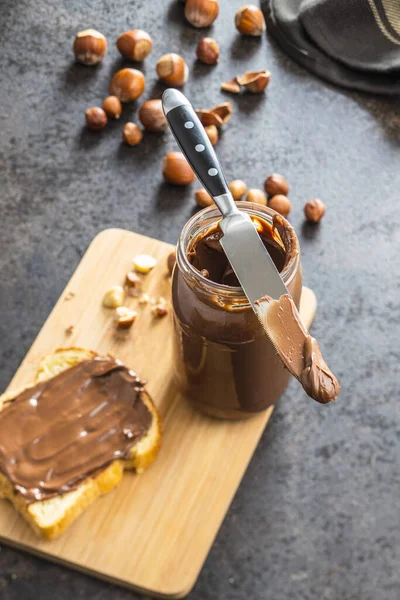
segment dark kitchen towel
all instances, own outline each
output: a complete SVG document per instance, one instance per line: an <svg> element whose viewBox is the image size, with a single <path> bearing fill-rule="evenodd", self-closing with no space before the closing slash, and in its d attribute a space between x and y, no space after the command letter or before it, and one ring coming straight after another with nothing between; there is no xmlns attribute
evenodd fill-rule
<svg viewBox="0 0 400 600"><path fill-rule="evenodd" d="M400 94L400 0L262 0L262 7L266 18L268 31L286 52L311 71L335 84L377 94Z"/></svg>

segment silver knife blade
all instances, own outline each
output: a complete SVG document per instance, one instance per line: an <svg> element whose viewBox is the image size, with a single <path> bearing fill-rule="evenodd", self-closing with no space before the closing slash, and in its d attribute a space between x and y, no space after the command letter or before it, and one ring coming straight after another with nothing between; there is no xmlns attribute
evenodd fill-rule
<svg viewBox="0 0 400 600"><path fill-rule="evenodd" d="M241 285L254 310L256 310L255 301L266 295L278 300L283 293L290 295L275 265L263 244L249 215L243 212L237 212L222 219L220 226L224 234L220 242Z"/></svg>

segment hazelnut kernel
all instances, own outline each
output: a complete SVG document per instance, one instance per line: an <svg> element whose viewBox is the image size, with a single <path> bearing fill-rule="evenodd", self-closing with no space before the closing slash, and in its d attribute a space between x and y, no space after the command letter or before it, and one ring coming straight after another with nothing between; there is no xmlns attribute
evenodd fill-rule
<svg viewBox="0 0 400 600"><path fill-rule="evenodd" d="M132 326L133 322L137 319L137 312L128 308L124 306L120 306L116 308L116 318L117 326L120 328L126 329Z"/></svg>
<svg viewBox="0 0 400 600"><path fill-rule="evenodd" d="M163 160L162 170L165 180L172 184L184 186L193 182L195 178L195 175L189 164L184 156L181 152L171 152L166 155Z"/></svg>
<svg viewBox="0 0 400 600"><path fill-rule="evenodd" d="M141 273L145 274L154 268L157 263L157 260L153 256L145 254L138 254L133 259L133 263L135 270Z"/></svg>
<svg viewBox="0 0 400 600"><path fill-rule="evenodd" d="M118 285L112 287L104 294L103 299L103 305L108 308L116 308L122 306L124 298L124 291L122 287Z"/></svg>
<svg viewBox="0 0 400 600"><path fill-rule="evenodd" d="M219 137L218 130L216 126L214 125L210 125L205 127L205 130L208 137L212 145L214 146L217 144Z"/></svg>
<svg viewBox="0 0 400 600"><path fill-rule="evenodd" d="M257 204L265 206L267 205L267 199L266 195L262 190L258 189L251 189L247 192L246 199L247 201L256 203Z"/></svg>
<svg viewBox="0 0 400 600"><path fill-rule="evenodd" d="M109 90L110 94L118 97L120 101L124 103L133 101L142 95L145 87L145 79L143 73L135 69L125 68L116 73L113 77L110 83Z"/></svg>
<svg viewBox="0 0 400 600"><path fill-rule="evenodd" d="M182 57L174 53L170 53L162 56L157 62L156 69L158 77L165 83L172 86L181 86L185 84L188 78L189 69L187 65Z"/></svg>
<svg viewBox="0 0 400 600"><path fill-rule="evenodd" d="M115 96L108 96L103 103L103 108L108 118L113 119L119 119L122 111L121 101Z"/></svg>
<svg viewBox="0 0 400 600"><path fill-rule="evenodd" d="M85 113L86 123L87 126L90 130L97 131L104 129L108 122L106 113L102 108L98 107L94 107L87 109Z"/></svg>
<svg viewBox="0 0 400 600"><path fill-rule="evenodd" d="M285 195L279 194L272 197L268 202L268 206L280 214L285 217L290 213L291 209L291 204L289 199Z"/></svg>
<svg viewBox="0 0 400 600"><path fill-rule="evenodd" d="M125 143L131 146L135 146L135 145L139 144L143 137L142 131L138 125L131 122L129 122L124 125L123 132L123 139Z"/></svg>
<svg viewBox="0 0 400 600"><path fill-rule="evenodd" d="M185 16L189 23L198 28L207 27L213 23L219 14L219 5L217 0L187 0L185 7Z"/></svg>
<svg viewBox="0 0 400 600"><path fill-rule="evenodd" d="M88 66L94 65L99 63L105 55L107 50L107 41L104 35L93 29L88 29L78 33L76 36L73 47L74 54L77 61Z"/></svg>
<svg viewBox="0 0 400 600"><path fill-rule="evenodd" d="M198 45L196 51L197 58L202 62L209 65L214 65L218 62L219 58L219 47L217 42L212 38L207 37L200 40Z"/></svg>
<svg viewBox="0 0 400 600"><path fill-rule="evenodd" d="M162 101L159 99L152 99L154 100L149 100L142 105L139 111L139 118L143 125L146 130L153 132L159 132L164 130L167 126L167 121L164 114L162 107Z"/></svg>
<svg viewBox="0 0 400 600"><path fill-rule="evenodd" d="M320 222L323 217L325 213L325 205L320 199L316 198L309 201L305 204L304 209L304 213L306 218L308 222L316 223Z"/></svg>
<svg viewBox="0 0 400 600"><path fill-rule="evenodd" d="M149 303L150 301L150 297L147 293L144 293L139 297L138 301L140 305L145 305Z"/></svg>
<svg viewBox="0 0 400 600"><path fill-rule="evenodd" d="M198 206L203 208L214 205L214 203L213 199L204 188L201 188L195 191L195 199Z"/></svg>
<svg viewBox="0 0 400 600"><path fill-rule="evenodd" d="M229 184L229 188L235 201L237 201L241 200L245 193L246 193L247 187L244 181L240 180L234 180Z"/></svg>
<svg viewBox="0 0 400 600"><path fill-rule="evenodd" d="M173 270L176 262L176 252L174 251L170 253L167 258L167 265L169 274L172 275Z"/></svg>
<svg viewBox="0 0 400 600"><path fill-rule="evenodd" d="M265 32L266 28L265 20L262 12L256 5L245 5L238 10L235 15L235 25L237 29L241 34L251 36L261 36Z"/></svg>
<svg viewBox="0 0 400 600"><path fill-rule="evenodd" d="M148 33L139 29L135 29L121 34L117 40L116 45L118 50L122 56L130 60L138 62L143 61L150 53L152 49L152 39Z"/></svg>
<svg viewBox="0 0 400 600"><path fill-rule="evenodd" d="M167 306L165 300L160 298L160 301L152 307L151 311L153 316L157 318L161 318L167 315L168 311Z"/></svg>
<svg viewBox="0 0 400 600"><path fill-rule="evenodd" d="M264 185L265 190L269 196L273 196L278 194L282 194L287 196L289 191L289 186L287 180L281 175L277 173L273 173L265 180Z"/></svg>
<svg viewBox="0 0 400 600"><path fill-rule="evenodd" d="M137 274L131 271L126 274L125 279L125 285L130 288L136 288L140 287L141 283L141 280Z"/></svg>

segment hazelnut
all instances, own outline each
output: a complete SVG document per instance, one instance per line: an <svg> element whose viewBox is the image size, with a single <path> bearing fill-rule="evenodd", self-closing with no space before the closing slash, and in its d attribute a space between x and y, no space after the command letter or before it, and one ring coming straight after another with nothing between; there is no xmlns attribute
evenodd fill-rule
<svg viewBox="0 0 400 600"><path fill-rule="evenodd" d="M218 62L219 58L219 47L216 41L212 38L207 37L202 39L201 39L197 47L196 52L197 58L202 62L209 65L214 65Z"/></svg>
<svg viewBox="0 0 400 600"><path fill-rule="evenodd" d="M108 118L113 119L119 119L122 111L121 101L115 96L108 96L103 103L103 109L107 115Z"/></svg>
<svg viewBox="0 0 400 600"><path fill-rule="evenodd" d="M263 91L268 85L271 77L271 73L267 70L260 71L255 71L257 72L250 71L243 74L243 75L236 78L239 85L244 87L252 93L259 93Z"/></svg>
<svg viewBox="0 0 400 600"><path fill-rule="evenodd" d="M77 61L86 65L94 65L99 63L105 55L107 50L107 41L104 35L93 29L88 29L78 33L76 36L73 47L74 54Z"/></svg>
<svg viewBox="0 0 400 600"><path fill-rule="evenodd" d="M172 86L181 86L185 84L188 78L189 71L187 65L182 57L174 53L170 53L162 56L157 62L156 69L158 77L165 83Z"/></svg>
<svg viewBox="0 0 400 600"><path fill-rule="evenodd" d="M108 308L116 308L122 306L124 298L124 291L122 287L118 285L112 287L107 291L103 297L103 305Z"/></svg>
<svg viewBox="0 0 400 600"><path fill-rule="evenodd" d="M141 283L141 280L137 274L133 272L128 272L125 277L125 285L130 288L136 288L140 287Z"/></svg>
<svg viewBox="0 0 400 600"><path fill-rule="evenodd" d="M153 132L159 132L164 130L167 125L167 121L164 114L162 107L162 101L159 99L152 99L154 100L149 100L142 105L139 111L139 118L146 130Z"/></svg>
<svg viewBox="0 0 400 600"><path fill-rule="evenodd" d="M101 108L97 107L93 107L86 110L85 114L87 127L91 130L96 131L104 129L108 122L106 112Z"/></svg>
<svg viewBox="0 0 400 600"><path fill-rule="evenodd" d="M219 13L219 5L217 0L187 0L185 7L185 17L194 27L201 28L210 26L216 19Z"/></svg>
<svg viewBox="0 0 400 600"><path fill-rule="evenodd" d="M221 89L224 91L231 92L229 93L239 94L241 90L241 87L238 82L237 78L234 78L234 79L224 82L221 85Z"/></svg>
<svg viewBox="0 0 400 600"><path fill-rule="evenodd" d="M131 122L129 122L124 125L123 132L123 139L125 143L131 146L135 146L135 145L139 144L143 137L142 131L138 125Z"/></svg>
<svg viewBox="0 0 400 600"><path fill-rule="evenodd" d="M250 189L247 194L246 196L246 200L260 205L266 206L267 204L267 199L266 195L262 190L258 189Z"/></svg>
<svg viewBox="0 0 400 600"><path fill-rule="evenodd" d="M266 31L266 25L262 11L256 5L245 5L236 12L235 17L235 25L238 31L242 34L250 36L260 36Z"/></svg>
<svg viewBox="0 0 400 600"><path fill-rule="evenodd" d="M132 326L133 322L137 319L137 312L128 308L123 306L116 307L116 318L117 326L120 328L126 329Z"/></svg>
<svg viewBox="0 0 400 600"><path fill-rule="evenodd" d="M273 173L265 180L264 185L265 190L269 196L273 196L278 194L287 196L289 192L289 185L285 178L281 175L277 173Z"/></svg>
<svg viewBox="0 0 400 600"><path fill-rule="evenodd" d="M195 175L183 154L180 152L170 152L164 157L163 161L162 170L164 178L170 183L183 186L187 185L193 182L195 178Z"/></svg>
<svg viewBox="0 0 400 600"><path fill-rule="evenodd" d="M204 188L201 188L195 191L195 198L196 202L199 207L204 208L210 206L212 206L214 203L213 199Z"/></svg>
<svg viewBox="0 0 400 600"><path fill-rule="evenodd" d="M138 254L133 259L133 263L135 270L141 273L146 274L156 266L157 260L153 256L144 254Z"/></svg>
<svg viewBox="0 0 400 600"><path fill-rule="evenodd" d="M314 223L318 223L323 217L325 213L325 205L320 199L316 198L309 201L305 204L304 209L304 213L307 221Z"/></svg>
<svg viewBox="0 0 400 600"><path fill-rule="evenodd" d="M167 258L167 265L169 274L172 275L173 270L176 262L176 252L174 251L170 253Z"/></svg>
<svg viewBox="0 0 400 600"><path fill-rule="evenodd" d="M277 194L272 197L268 202L268 206L280 214L285 217L289 214L291 209L291 205L290 201L286 196L281 194Z"/></svg>
<svg viewBox="0 0 400 600"><path fill-rule="evenodd" d="M138 62L143 61L150 53L152 49L152 39L148 33L139 29L135 29L121 34L117 40L116 45L118 50L122 56L130 60Z"/></svg>
<svg viewBox="0 0 400 600"><path fill-rule="evenodd" d="M217 144L219 137L218 130L216 126L214 125L210 125L205 127L205 130L208 137L212 145L214 146Z"/></svg>
<svg viewBox="0 0 400 600"><path fill-rule="evenodd" d="M244 195L246 193L247 187L244 181L240 180L234 180L229 184L229 188L233 197L235 201L239 201Z"/></svg>
<svg viewBox="0 0 400 600"><path fill-rule="evenodd" d="M110 84L109 89L110 94L118 97L121 102L130 102L135 100L142 95L145 85L145 79L143 73L135 69L125 68L116 73L113 77Z"/></svg>

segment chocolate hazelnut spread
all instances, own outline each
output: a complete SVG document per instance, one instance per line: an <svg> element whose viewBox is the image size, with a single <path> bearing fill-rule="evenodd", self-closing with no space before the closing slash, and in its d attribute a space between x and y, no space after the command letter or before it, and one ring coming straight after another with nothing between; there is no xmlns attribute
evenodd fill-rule
<svg viewBox="0 0 400 600"><path fill-rule="evenodd" d="M174 339L175 355L175 372L178 383L188 399L195 407L211 415L229 418L240 418L247 417L274 404L285 389L290 377L238 283L219 242L221 234L218 224L221 218L217 209L211 208L201 212L190 220L182 234L177 253L177 267L174 271L172 285L175 331ZM243 202L238 205L250 214L264 244L281 274L297 306L299 305L302 286L298 242L294 231L287 221L266 208Z"/></svg>
<svg viewBox="0 0 400 600"><path fill-rule="evenodd" d="M340 391L340 386L337 379L330 370L323 358L317 341L307 331L299 318L298 313L295 309L293 302L289 295L285 294L276 300L266 296L255 303L262 308L261 318L270 337L282 361L291 374L300 382L308 395L320 403L327 403L336 399Z"/></svg>
<svg viewBox="0 0 400 600"><path fill-rule="evenodd" d="M219 241L223 235L218 225L217 225L209 231L205 237L193 241L188 253L188 257L192 265L200 272L209 279L217 283L229 286L236 287L240 286L239 282L227 258ZM264 245L274 262L279 272L283 270L286 260L286 253L282 242L278 241L277 237L273 235L274 230L265 223L259 222L258 227L260 236ZM204 275L204 270L209 275Z"/></svg>
<svg viewBox="0 0 400 600"><path fill-rule="evenodd" d="M23 391L7 406L0 413L0 472L4 474L27 502L42 500L67 492L75 488L85 479L103 470L114 460L128 458L132 448L148 431L152 422L152 415L142 399L144 385L135 373L119 362L109 357L98 357L78 364L45 381Z"/></svg>

